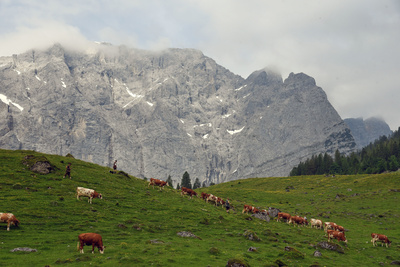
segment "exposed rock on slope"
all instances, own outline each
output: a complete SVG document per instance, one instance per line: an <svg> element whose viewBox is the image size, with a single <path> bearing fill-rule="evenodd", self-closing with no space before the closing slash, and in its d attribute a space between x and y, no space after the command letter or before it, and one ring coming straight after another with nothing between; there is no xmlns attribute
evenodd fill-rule
<svg viewBox="0 0 400 267"><path fill-rule="evenodd" d="M346 124L349 127L357 145L357 148L360 149L368 145L378 139L382 136L390 136L393 132L385 121L381 119L377 118L371 118L364 120L361 118L349 118L344 120Z"/></svg>
<svg viewBox="0 0 400 267"><path fill-rule="evenodd" d="M113 160L118 158L119 168L139 177L154 177L164 179L170 174L175 181L179 181L186 170L193 181L197 177L206 184L211 182L218 183L230 180L252 177L286 176L295 165L314 154L339 150L344 153L352 151L356 145L349 129L328 101L325 92L315 84L314 79L304 74L291 74L283 81L280 75L264 70L254 72L246 79L232 73L198 51L189 49L169 49L162 52L153 52L110 46L99 46L99 51L93 54L66 51L58 44L46 51L30 51L24 54L0 58L0 147L10 149L28 149L63 155L70 153L77 158L112 167Z"/></svg>

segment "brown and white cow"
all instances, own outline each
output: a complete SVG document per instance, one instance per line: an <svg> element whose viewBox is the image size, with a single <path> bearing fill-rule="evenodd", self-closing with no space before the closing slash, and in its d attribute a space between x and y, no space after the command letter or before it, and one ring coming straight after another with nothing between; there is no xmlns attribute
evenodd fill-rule
<svg viewBox="0 0 400 267"><path fill-rule="evenodd" d="M260 210L255 207L251 206L252 205L247 205L245 204L243 209L242 212L243 213L249 214L247 213L250 212L254 214L256 213L260 213Z"/></svg>
<svg viewBox="0 0 400 267"><path fill-rule="evenodd" d="M77 199L80 200L80 197L88 197L88 201L91 205L92 204L92 200L93 198L97 198L102 199L102 194L99 193L92 189L90 189L82 187L77 187Z"/></svg>
<svg viewBox="0 0 400 267"><path fill-rule="evenodd" d="M181 193L182 197L184 195L189 195L191 199L194 195L195 196L197 197L197 193L193 190L189 188L183 187L181 189Z"/></svg>
<svg viewBox="0 0 400 267"><path fill-rule="evenodd" d="M207 196L205 200L208 204L208 202L213 202L216 207L217 205L217 197L212 194L207 194Z"/></svg>
<svg viewBox="0 0 400 267"><path fill-rule="evenodd" d="M150 183L149 181L148 188L151 184L152 185L154 190L154 185L158 186L160 187L160 191L165 187L163 186L167 185L167 182L159 179L151 178L150 179Z"/></svg>
<svg viewBox="0 0 400 267"><path fill-rule="evenodd" d="M345 230L343 226L338 225L334 225L334 230L342 232L345 232Z"/></svg>
<svg viewBox="0 0 400 267"><path fill-rule="evenodd" d="M336 239L340 242L341 241L345 241L343 242L347 243L347 240L344 233L339 231L331 230L327 230L328 240L329 242L331 238Z"/></svg>
<svg viewBox="0 0 400 267"><path fill-rule="evenodd" d="M10 225L16 225L14 226L18 227L20 222L12 213L0 213L0 222L4 222L7 223L7 231L11 230L10 229Z"/></svg>
<svg viewBox="0 0 400 267"><path fill-rule="evenodd" d="M291 222L294 226L298 225L296 226L304 226L308 224L307 219L299 216L291 216L291 218L289 220L289 224L291 224Z"/></svg>
<svg viewBox="0 0 400 267"><path fill-rule="evenodd" d="M374 244L372 245L375 246L375 244L377 241L381 241L382 242L381 245L383 246L384 242L386 245L386 247L390 247L392 242L390 241L389 240L387 236L385 235L373 233L371 234L372 240L370 241Z"/></svg>
<svg viewBox="0 0 400 267"><path fill-rule="evenodd" d="M324 231L327 232L329 230L334 230L337 225L336 223L332 222L325 222L324 225Z"/></svg>
<svg viewBox="0 0 400 267"><path fill-rule="evenodd" d="M206 199L207 204L209 202L213 202L215 206L218 206L218 204L222 205L226 202L221 198L216 196L212 194L208 194L207 198Z"/></svg>
<svg viewBox="0 0 400 267"><path fill-rule="evenodd" d="M314 228L321 229L323 228L323 224L321 220L319 219L313 219L313 217L310 221L311 228L316 227Z"/></svg>
<svg viewBox="0 0 400 267"><path fill-rule="evenodd" d="M96 233L83 233L78 236L79 241L78 244L78 250L80 250L80 253L84 253L83 249L84 245L92 245L92 253L94 253L94 248L97 247L100 253L103 254L104 252L104 246L103 244L101 235L100 235Z"/></svg>
<svg viewBox="0 0 400 267"><path fill-rule="evenodd" d="M280 223L281 219L287 220L286 221L288 224L289 222L291 217L292 216L288 213L279 212L277 217L277 221L279 221Z"/></svg>

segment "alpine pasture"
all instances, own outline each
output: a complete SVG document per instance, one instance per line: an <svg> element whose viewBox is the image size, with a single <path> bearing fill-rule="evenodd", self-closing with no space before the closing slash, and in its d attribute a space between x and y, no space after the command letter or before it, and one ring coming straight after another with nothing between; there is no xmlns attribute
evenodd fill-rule
<svg viewBox="0 0 400 267"><path fill-rule="evenodd" d="M222 206L216 207L200 198L181 196L180 191L167 186L161 192L158 187L148 187L148 181L134 177L122 171L110 173L112 169L72 158L27 151L0 150L0 212L13 213L20 222L19 227L11 226L9 232L5 223L0 223L0 265L5 266L87 266L91 265L112 266L227 266L228 262L241 262L243 266L276 266L284 264L291 266L368 266L387 265L400 260L400 173L396 172L377 175L314 176L257 178L238 180L203 188L195 189L199 196L201 192L211 193L224 199L229 198L233 209L228 214ZM331 244L340 246L338 251L321 248L318 244L328 241L324 231L307 227L295 227L271 218L269 222L242 213L244 203L263 209L274 207L283 212L337 223L345 228L348 244L332 239ZM89 246L84 247L84 255L77 250L78 236L82 233L97 233L102 236L105 250L101 255L96 248L93 255ZM103 199L94 198L91 205L85 197L79 201L76 197L77 186L93 189L102 194ZM380 245L373 247L370 233L386 234L392 243L389 248ZM34 163L47 161L51 164L52 171L47 174L40 174L30 169ZM72 163L71 179L63 178L67 163ZM16 248L33 248L37 252L11 251ZM194 234L187 236L177 235L182 232ZM319 251L322 256L314 257L314 251ZM165 180L168 174L163 177L153 177Z"/></svg>

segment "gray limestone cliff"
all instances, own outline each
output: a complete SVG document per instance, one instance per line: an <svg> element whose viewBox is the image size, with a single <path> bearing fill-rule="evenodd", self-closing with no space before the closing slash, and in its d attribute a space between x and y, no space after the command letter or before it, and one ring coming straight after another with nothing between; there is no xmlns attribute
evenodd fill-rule
<svg viewBox="0 0 400 267"><path fill-rule="evenodd" d="M153 52L114 46L99 46L98 51L90 53L67 51L58 44L45 51L29 51L23 54L0 58L0 147L6 149L22 149L62 155L70 153L76 158L111 167L114 159L118 159L118 168L138 177L154 177L166 180L169 174L176 183L180 181L184 172L188 172L192 180L198 178L204 184L225 182L230 180L254 177L287 176L292 168L300 161L319 153L333 153L337 148L343 153L354 151L355 143L349 129L329 102L324 91L318 86L313 78L302 73L296 74L292 73L284 80L278 74L265 70L256 71L246 79L232 73L198 51L191 49L170 49L159 52Z"/></svg>
<svg viewBox="0 0 400 267"><path fill-rule="evenodd" d="M348 118L343 121L348 125L355 140L358 150L368 145L378 139L382 136L386 136L388 137L393 133L388 124L384 120L377 118L372 117L365 120L362 118Z"/></svg>

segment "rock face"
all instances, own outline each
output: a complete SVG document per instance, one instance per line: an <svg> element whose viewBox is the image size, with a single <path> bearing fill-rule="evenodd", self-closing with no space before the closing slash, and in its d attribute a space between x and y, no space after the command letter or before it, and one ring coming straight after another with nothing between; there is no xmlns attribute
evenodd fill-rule
<svg viewBox="0 0 400 267"><path fill-rule="evenodd" d="M198 51L190 49L170 49L160 52L152 52L121 47L99 45L96 53L70 52L56 45L45 51L30 51L23 54L0 58L0 147L6 149L24 149L62 155L70 153L76 158L111 167L114 160L118 159L118 168L138 177L153 177L165 180L170 174L176 185L187 170L193 182L197 177L204 185L251 177L286 176L295 165L313 155L326 152L331 153L338 149L343 153L354 151L355 143L349 129L328 101L325 92L317 86L314 79L302 73L296 74L292 73L283 81L281 76L267 70L260 70L253 73L246 79L232 73Z"/></svg>
<svg viewBox="0 0 400 267"><path fill-rule="evenodd" d="M362 118L348 118L344 120L344 121L349 127L354 138L358 149L360 149L368 145L383 136L390 136L393 132L385 121L381 119L377 118L369 118L365 120Z"/></svg>

